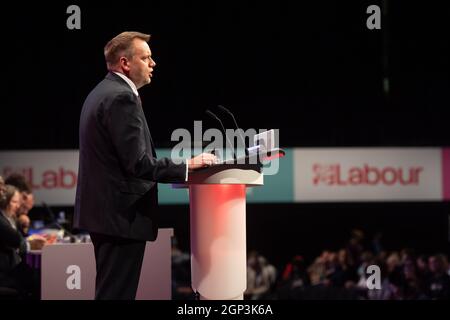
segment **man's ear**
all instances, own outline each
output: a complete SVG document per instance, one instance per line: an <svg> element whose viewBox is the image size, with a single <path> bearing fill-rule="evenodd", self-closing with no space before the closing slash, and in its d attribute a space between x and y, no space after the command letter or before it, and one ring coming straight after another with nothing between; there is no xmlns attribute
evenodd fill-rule
<svg viewBox="0 0 450 320"><path fill-rule="evenodd" d="M130 71L129 60L125 57L120 57L119 62L119 64L121 68L124 71L128 71L126 72Z"/></svg>

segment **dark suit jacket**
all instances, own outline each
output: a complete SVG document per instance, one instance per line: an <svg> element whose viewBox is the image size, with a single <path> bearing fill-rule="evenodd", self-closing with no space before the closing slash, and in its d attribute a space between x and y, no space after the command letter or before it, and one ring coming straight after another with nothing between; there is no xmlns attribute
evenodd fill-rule
<svg viewBox="0 0 450 320"><path fill-rule="evenodd" d="M175 164L168 158L157 159L146 119L139 99L125 81L114 73L108 73L105 79L98 84L87 97L81 112L79 136L79 170L75 206L74 227L92 232L138 240L155 240L157 235L157 183L185 182L186 164Z"/></svg>
<svg viewBox="0 0 450 320"><path fill-rule="evenodd" d="M12 227L1 211L0 214L0 284L2 278L10 272L15 267L21 262L20 254L25 254L26 250L26 241L19 232Z"/></svg>

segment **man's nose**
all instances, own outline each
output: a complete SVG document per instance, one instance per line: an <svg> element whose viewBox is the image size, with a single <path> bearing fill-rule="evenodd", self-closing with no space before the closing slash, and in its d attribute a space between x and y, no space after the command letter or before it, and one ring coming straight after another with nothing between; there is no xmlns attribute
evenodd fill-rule
<svg viewBox="0 0 450 320"><path fill-rule="evenodd" d="M150 67L155 67L156 66L156 62L152 59L150 59Z"/></svg>

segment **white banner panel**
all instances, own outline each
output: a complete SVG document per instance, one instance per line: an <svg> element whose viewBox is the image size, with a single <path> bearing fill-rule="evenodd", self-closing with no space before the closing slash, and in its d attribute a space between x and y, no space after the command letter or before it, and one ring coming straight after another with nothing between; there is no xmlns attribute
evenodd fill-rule
<svg viewBox="0 0 450 320"><path fill-rule="evenodd" d="M77 179L78 165L78 150L69 150L65 151L20 151L0 152L0 176L6 177L14 172L23 174L32 186L35 197L35 201L38 206L44 201L49 205L69 206L74 205Z"/></svg>
<svg viewBox="0 0 450 320"><path fill-rule="evenodd" d="M319 148L300 148L294 150L294 199L298 202L319 201L382 201L387 200L404 201L442 201L442 183L441 148Z"/></svg>

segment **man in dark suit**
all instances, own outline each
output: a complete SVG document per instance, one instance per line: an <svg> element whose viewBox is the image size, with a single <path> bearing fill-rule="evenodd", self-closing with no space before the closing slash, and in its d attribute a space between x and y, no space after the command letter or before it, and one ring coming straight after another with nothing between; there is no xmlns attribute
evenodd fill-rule
<svg viewBox="0 0 450 320"><path fill-rule="evenodd" d="M186 181L188 172L214 163L216 159L214 155L205 153L178 165L168 158L157 159L153 143L142 107L137 89L151 82L152 73L156 64L152 57L148 42L150 36L137 32L123 32L107 43L104 52L109 73L89 94L83 106L80 121L80 133L79 168L75 208L74 227L89 231L95 250L97 276L96 281L96 299L135 299L143 258L146 241L153 241L157 238L158 226L156 217L157 203L157 183L177 183Z"/></svg>

